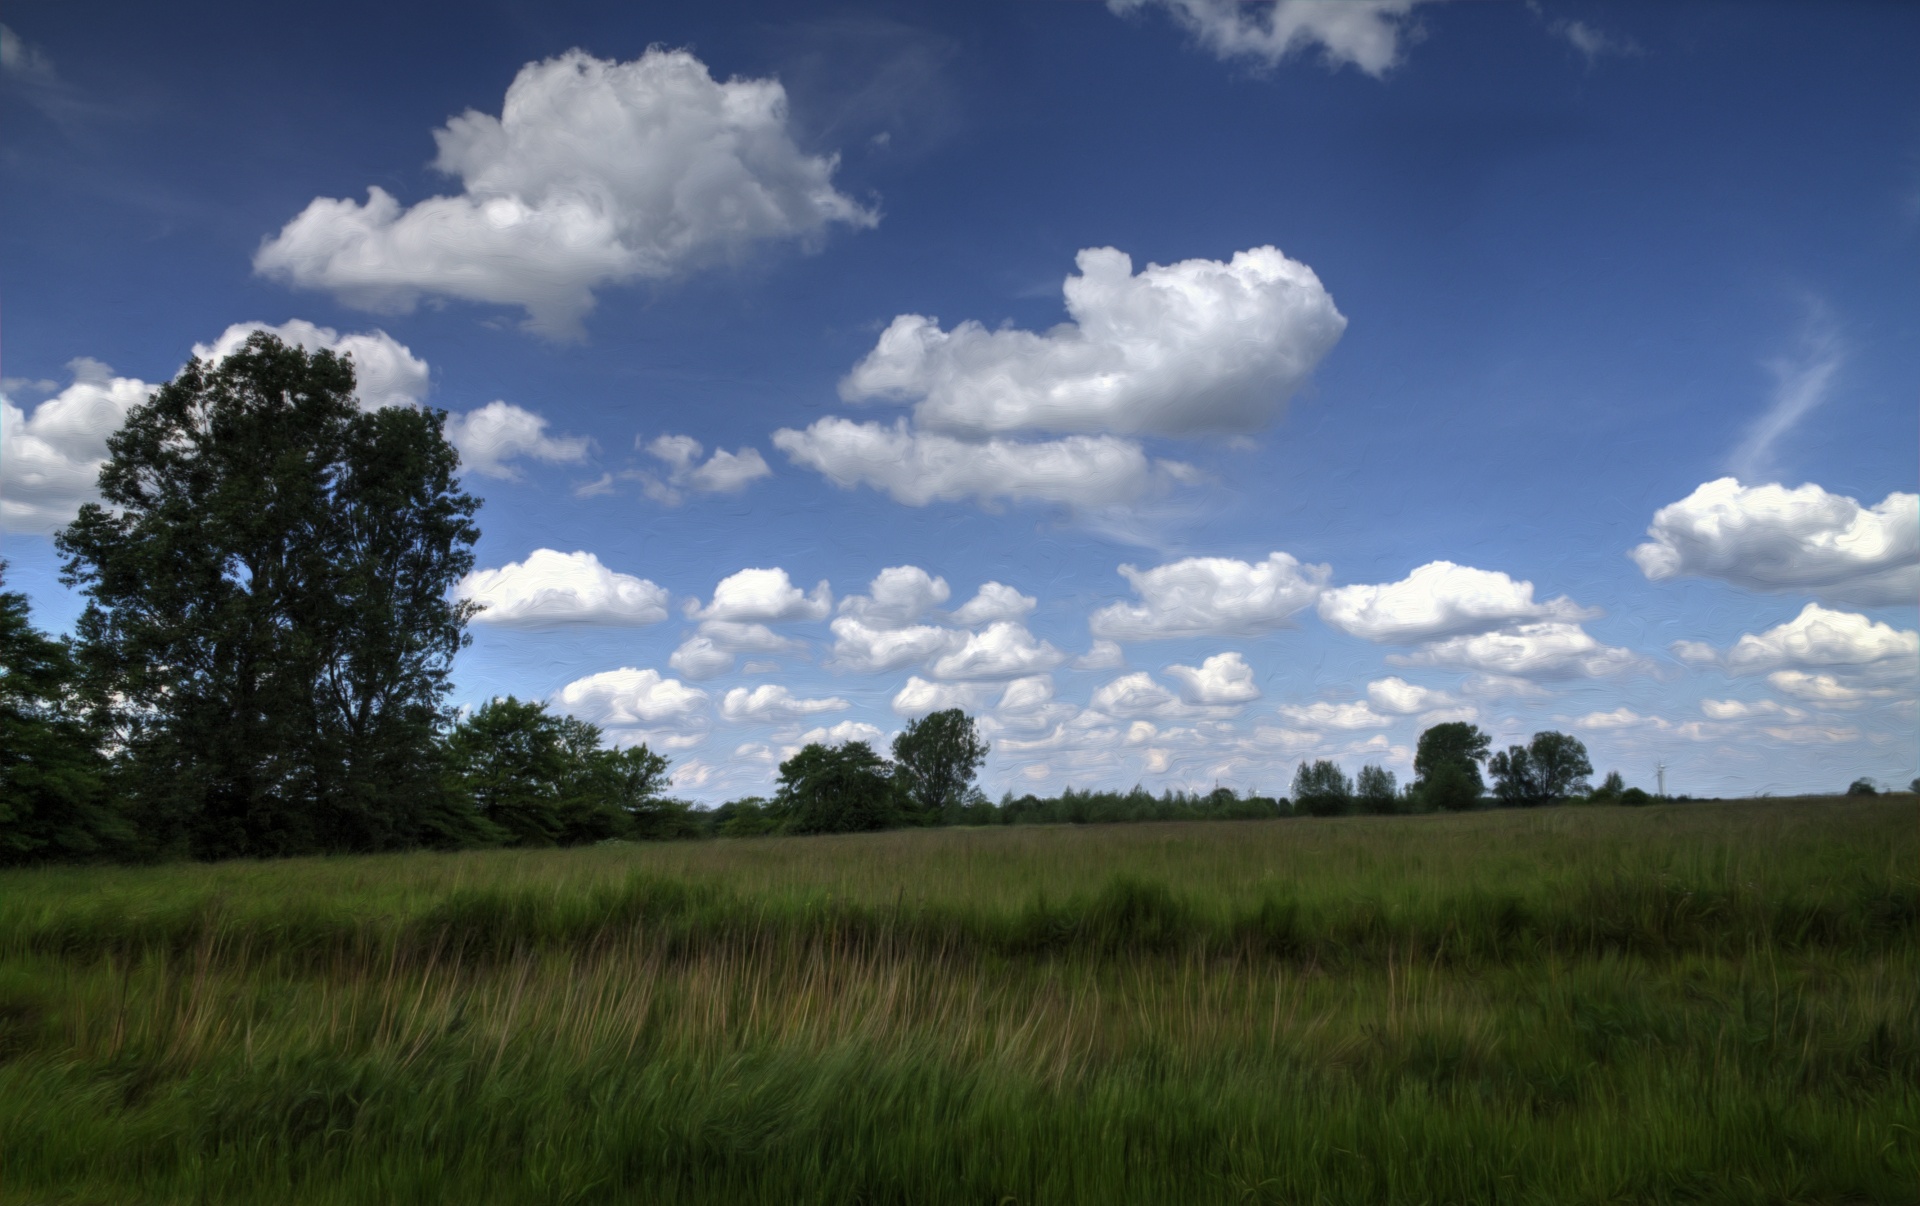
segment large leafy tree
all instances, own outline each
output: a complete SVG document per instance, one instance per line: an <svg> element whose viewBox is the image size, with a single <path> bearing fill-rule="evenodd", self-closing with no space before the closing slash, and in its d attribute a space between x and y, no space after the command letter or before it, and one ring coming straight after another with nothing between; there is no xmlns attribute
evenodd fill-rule
<svg viewBox="0 0 1920 1206"><path fill-rule="evenodd" d="M974 720L959 708L937 711L910 722L892 743L895 779L923 819L931 821L958 813L989 750L989 743L979 734Z"/></svg>
<svg viewBox="0 0 1920 1206"><path fill-rule="evenodd" d="M1416 792L1427 806L1457 811L1474 807L1486 790L1479 765L1488 757L1491 738L1476 726L1466 722L1446 722L1424 730L1419 739L1415 755Z"/></svg>
<svg viewBox="0 0 1920 1206"><path fill-rule="evenodd" d="M443 413L398 407L366 414L355 405L351 361L326 351L308 352L261 333L218 364L196 359L132 413L110 441L97 504L89 504L58 538L69 580L91 597L78 629L98 697L114 699L124 784L152 841L206 857L406 846L454 826L435 753L452 658L464 643L467 606L449 601L449 589L472 565L475 500L457 487L458 455L442 433Z"/></svg>
<svg viewBox="0 0 1920 1206"><path fill-rule="evenodd" d="M1495 781L1494 794L1504 802L1526 806L1534 806L1586 792L1592 767L1584 744L1574 737L1554 731L1535 733L1528 747L1512 746L1506 751L1493 754L1487 768Z"/></svg>
<svg viewBox="0 0 1920 1206"><path fill-rule="evenodd" d="M1303 762L1297 770L1292 787L1294 807L1315 816L1339 815L1353 810L1353 784L1336 762L1320 760L1310 763Z"/></svg>
<svg viewBox="0 0 1920 1206"><path fill-rule="evenodd" d="M109 854L128 836L125 824L111 806L104 788L105 763L98 751L98 736L88 724L77 693L78 669L65 642L50 638L32 627L25 595L0 590L0 865Z"/></svg>
<svg viewBox="0 0 1920 1206"><path fill-rule="evenodd" d="M771 809L788 830L799 833L834 833L883 829L899 820L897 791L887 763L867 743L854 741L836 747L810 743L779 766L779 788Z"/></svg>

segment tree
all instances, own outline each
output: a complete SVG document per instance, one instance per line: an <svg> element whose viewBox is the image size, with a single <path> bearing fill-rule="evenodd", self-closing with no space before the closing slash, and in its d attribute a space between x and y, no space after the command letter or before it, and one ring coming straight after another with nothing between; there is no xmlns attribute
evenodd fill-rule
<svg viewBox="0 0 1920 1206"><path fill-rule="evenodd" d="M1509 804L1535 806L1584 792L1589 788L1585 778L1593 772L1585 747L1578 739L1557 731L1537 732L1527 747L1515 746L1492 756L1487 768L1495 780L1495 795Z"/></svg>
<svg viewBox="0 0 1920 1206"><path fill-rule="evenodd" d="M779 788L772 808L788 830L798 833L830 833L875 830L894 825L898 813L895 787L886 762L863 741L832 747L813 742L779 766Z"/></svg>
<svg viewBox="0 0 1920 1206"><path fill-rule="evenodd" d="M1863 777L1855 780L1849 787L1846 794L1850 796L1873 796L1879 794L1879 790L1875 782L1870 778Z"/></svg>
<svg viewBox="0 0 1920 1206"><path fill-rule="evenodd" d="M1364 810L1373 813L1389 813L1394 811L1398 801L1396 779L1393 773L1377 765L1367 765L1362 768L1356 779L1356 795Z"/></svg>
<svg viewBox="0 0 1920 1206"><path fill-rule="evenodd" d="M1300 765L1293 781L1292 792L1295 808L1315 816L1331 816L1351 811L1353 790L1350 780L1335 762L1321 760Z"/></svg>
<svg viewBox="0 0 1920 1206"><path fill-rule="evenodd" d="M1602 784L1591 793L1592 801L1619 802L1627 789L1623 778L1619 772L1613 771L1608 773Z"/></svg>
<svg viewBox="0 0 1920 1206"><path fill-rule="evenodd" d="M979 735L974 720L959 708L933 712L908 724L892 743L894 774L905 794L926 821L939 820L959 811L989 750L989 743Z"/></svg>
<svg viewBox="0 0 1920 1206"><path fill-rule="evenodd" d="M435 747L453 655L464 645L469 606L449 601L450 588L471 568L476 500L457 488L458 455L442 433L443 413L393 407L366 414L355 406L352 362L327 351L309 353L261 332L218 364L196 359L131 414L109 443L99 482L103 504L87 504L57 540L69 582L91 598L77 629L95 695L112 700L124 784L152 841L205 857L401 847L425 840L450 826Z"/></svg>
<svg viewBox="0 0 1920 1206"><path fill-rule="evenodd" d="M602 748L602 731L585 720L549 713L544 704L508 697L491 700L462 721L448 737L449 757L460 789L485 829L481 836L521 846L575 845L614 838L659 838L685 836L694 826L686 804L664 798L669 761L642 745L620 749Z"/></svg>
<svg viewBox="0 0 1920 1206"><path fill-rule="evenodd" d="M116 848L130 836L126 825L110 805L105 788L105 763L98 751L97 735L87 723L77 693L79 670L66 643L49 638L31 625L26 596L0 589L0 866L55 859L97 856ZM0 561L0 585L4 584L5 563Z"/></svg>
<svg viewBox="0 0 1920 1206"><path fill-rule="evenodd" d="M1459 811L1475 807L1485 790L1479 764L1488 756L1491 738L1476 726L1465 722L1446 722L1425 730L1419 739L1415 758L1416 788L1427 807Z"/></svg>

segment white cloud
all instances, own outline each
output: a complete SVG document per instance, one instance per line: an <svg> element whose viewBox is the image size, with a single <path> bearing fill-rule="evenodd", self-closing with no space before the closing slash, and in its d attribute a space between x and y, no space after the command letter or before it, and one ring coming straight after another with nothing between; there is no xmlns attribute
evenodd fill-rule
<svg viewBox="0 0 1920 1206"><path fill-rule="evenodd" d="M1845 356L1825 306L1816 301L1810 307L1796 354L1778 359L1767 366L1777 379L1773 399L1767 411L1755 422L1728 461L1735 475L1749 481L1773 476L1774 445L1809 413L1825 401Z"/></svg>
<svg viewBox="0 0 1920 1206"><path fill-rule="evenodd" d="M669 666L693 679L709 678L732 669L737 653L786 653L804 650L804 643L778 634L762 623L728 620L708 620L701 623L695 634L685 639L669 658Z"/></svg>
<svg viewBox="0 0 1920 1206"><path fill-rule="evenodd" d="M1668 728L1668 722L1660 718L1643 715L1623 706L1610 711L1594 711L1573 721L1579 727L1591 730L1616 730L1647 727Z"/></svg>
<svg viewBox="0 0 1920 1206"><path fill-rule="evenodd" d="M1394 714L1407 715L1453 706L1458 702L1446 692L1414 685L1396 675L1368 683L1367 688L1368 701L1374 706Z"/></svg>
<svg viewBox="0 0 1920 1206"><path fill-rule="evenodd" d="M30 416L10 399L0 395L0 530L47 533L69 524L83 503L96 500L98 473L106 461L106 439L122 425L131 409L145 402L155 387L137 379L114 376L110 368L95 360L80 358L69 363L72 381L65 389L35 406Z"/></svg>
<svg viewBox="0 0 1920 1206"><path fill-rule="evenodd" d="M1166 674L1178 683L1181 694L1188 703L1202 705L1234 705L1248 702L1260 696L1260 690L1254 681L1253 672L1238 652L1229 651L1206 658L1199 668L1176 664L1165 667Z"/></svg>
<svg viewBox="0 0 1920 1206"><path fill-rule="evenodd" d="M1123 642L1189 636L1250 636L1286 625L1294 614L1315 602L1331 571L1324 565L1303 565L1288 553L1275 552L1259 564L1219 557L1190 558L1142 571L1128 564L1118 568L1141 599L1138 603L1114 603L1095 612L1089 622L1094 635Z"/></svg>
<svg viewBox="0 0 1920 1206"><path fill-rule="evenodd" d="M1639 46L1630 39L1611 35L1591 24L1577 20L1554 21L1548 26L1553 33L1563 38L1584 56L1590 65L1608 55L1632 56L1641 53Z"/></svg>
<svg viewBox="0 0 1920 1206"><path fill-rule="evenodd" d="M716 81L694 54L654 48L632 62L611 62L574 51L523 67L509 88L499 118L470 109L435 132L435 169L461 179L463 191L404 207L381 187L371 187L366 203L318 197L255 253L255 271L303 287L325 289L362 308L405 311L425 293L525 308L530 328L555 336L575 335L600 286L674 276L738 256L765 239L816 242L832 223L871 227L878 217L833 188L834 156L807 155L793 142L784 88L774 79Z"/></svg>
<svg viewBox="0 0 1920 1206"><path fill-rule="evenodd" d="M695 602L688 607L689 617L705 620L780 622L801 620L814 621L825 619L832 609L832 594L827 582L823 579L809 595L794 586L785 570L777 568L746 568L717 583L711 603L702 608Z"/></svg>
<svg viewBox="0 0 1920 1206"><path fill-rule="evenodd" d="M746 447L736 453L717 448L703 464L699 459L705 450L698 441L686 435L662 435L645 445L646 451L669 466L666 479L644 473L639 475L647 496L670 506L678 506L688 491L699 494L738 493L759 478L770 476L772 472L757 449Z"/></svg>
<svg viewBox="0 0 1920 1206"><path fill-rule="evenodd" d="M591 443L586 437L550 437L545 434L547 419L519 407L497 400L466 413L448 415L444 432L460 453L463 467L485 476L516 481L523 475L513 461L525 457L547 463L576 463L585 460Z"/></svg>
<svg viewBox="0 0 1920 1206"><path fill-rule="evenodd" d="M429 364L382 330L341 335L337 330L295 318L275 327L258 321L230 325L212 344L194 344L193 356L215 363L238 351L256 330L271 333L287 344L311 352L324 350L351 357L355 372L355 399L362 409L370 411L390 406L417 406L425 400L430 384Z"/></svg>
<svg viewBox="0 0 1920 1206"><path fill-rule="evenodd" d="M685 639L668 658L668 665L674 670L696 680L711 678L731 670L736 662L735 653L707 637L696 635Z"/></svg>
<svg viewBox="0 0 1920 1206"><path fill-rule="evenodd" d="M875 628L850 615L834 619L831 628L835 636L833 665L857 673L878 673L923 663L964 643L966 637L952 630L924 625L916 625L903 628Z"/></svg>
<svg viewBox="0 0 1920 1206"><path fill-rule="evenodd" d="M1021 620L1037 607L1036 597L1023 595L1015 588L992 580L982 585L974 597L953 612L950 618L953 623L966 627L977 627L1003 620Z"/></svg>
<svg viewBox="0 0 1920 1206"><path fill-rule="evenodd" d="M1028 714L1041 710L1054 700L1054 684L1050 674L1040 674L1014 679L1007 684L996 707L998 713L1011 715Z"/></svg>
<svg viewBox="0 0 1920 1206"><path fill-rule="evenodd" d="M1321 620L1347 633L1380 643L1412 643L1485 630L1525 621L1578 621L1595 615L1564 596L1536 603L1533 584L1501 573L1462 566L1443 560L1422 565L1397 582L1375 585L1353 585L1326 590L1317 601Z"/></svg>
<svg viewBox="0 0 1920 1206"><path fill-rule="evenodd" d="M510 563L498 569L478 570L468 573L455 588L456 597L484 605L478 621L508 625L534 625L563 623L636 626L656 623L668 617L669 592L651 581L607 569L591 552L564 553L544 548L533 551L523 562Z"/></svg>
<svg viewBox="0 0 1920 1206"><path fill-rule="evenodd" d="M698 725L706 719L709 698L706 692L660 675L656 670L625 667L580 678L557 691L553 701L566 713L607 727L684 729Z"/></svg>
<svg viewBox="0 0 1920 1206"><path fill-rule="evenodd" d="M720 704L721 715L727 720L738 723L781 723L795 721L828 712L843 711L851 706L847 700L837 697L809 699L795 697L787 687L775 684L764 684L755 688L735 687L726 693Z"/></svg>
<svg viewBox="0 0 1920 1206"><path fill-rule="evenodd" d="M843 721L829 727L815 728L802 733L787 751L788 758L799 751L800 747L810 744L820 744L828 746L839 746L854 742L863 742L884 755L888 749L887 735L877 727L868 723L853 721Z"/></svg>
<svg viewBox="0 0 1920 1206"><path fill-rule="evenodd" d="M1725 666L1733 674L1752 674L1784 668L1840 669L1880 677L1911 677L1920 672L1920 633L1900 630L1858 614L1831 610L1809 603L1795 619L1758 634L1743 634L1725 656Z"/></svg>
<svg viewBox="0 0 1920 1206"><path fill-rule="evenodd" d="M979 707L988 689L984 684L968 683L934 683L916 676L911 676L891 701L892 710L904 716L917 716L952 708L973 711Z"/></svg>
<svg viewBox="0 0 1920 1206"><path fill-rule="evenodd" d="M869 583L869 594L849 596L841 601L840 615L853 618L869 629L895 629L911 625L948 599L952 591L944 578L933 576L917 566L907 565L883 568Z"/></svg>
<svg viewBox="0 0 1920 1206"><path fill-rule="evenodd" d="M771 441L797 465L815 470L845 489L865 484L907 505L924 506L934 501L1049 502L1079 507L1098 507L1132 503L1165 489L1172 482L1191 475L1188 467L1176 462L1149 460L1138 443L1109 436L1074 436L1052 441L1029 442L995 439L976 442L910 430L903 419L890 426L875 422L859 423L830 415L801 430L779 429Z"/></svg>
<svg viewBox="0 0 1920 1206"><path fill-rule="evenodd" d="M1629 553L1648 579L1662 581L1684 576L1716 578L1751 591L1807 591L1827 598L1871 605L1911 602L1920 595L1920 495L1895 492L1870 509L1850 497L1832 494L1811 483L1790 490L1778 484L1744 487L1733 477L1703 483L1686 498L1658 509L1647 532L1651 539Z"/></svg>
<svg viewBox="0 0 1920 1206"><path fill-rule="evenodd" d="M1116 669L1125 665L1125 654L1118 642L1106 639L1100 639L1094 641L1087 652L1075 659L1071 664L1073 669L1091 671Z"/></svg>
<svg viewBox="0 0 1920 1206"><path fill-rule="evenodd" d="M964 642L936 659L927 668L935 678L981 680L1019 677L1052 670L1066 660L1066 655L1046 641L1036 639L1024 625L1011 621L997 621L980 632L968 634Z"/></svg>
<svg viewBox="0 0 1920 1206"><path fill-rule="evenodd" d="M1790 725L1764 727L1761 732L1776 741L1792 744L1848 744L1858 741L1860 737L1859 729L1848 726Z"/></svg>
<svg viewBox="0 0 1920 1206"><path fill-rule="evenodd" d="M1355 730L1386 727L1394 722L1393 718L1376 713L1365 702L1335 703L1321 701L1308 705L1287 705L1277 709L1279 715L1291 724L1316 729Z"/></svg>
<svg viewBox="0 0 1920 1206"><path fill-rule="evenodd" d="M1121 15L1154 6L1166 9L1183 28L1220 59L1247 59L1271 68L1292 54L1318 48L1330 65L1352 65L1372 76L1381 76L1399 61L1402 36L1409 34L1408 15L1419 0L1198 0L1108 0L1108 8Z"/></svg>
<svg viewBox="0 0 1920 1206"><path fill-rule="evenodd" d="M1238 252L1229 263L1197 259L1133 272L1130 257L1112 248L1083 249L1064 288L1071 321L1043 333L965 322L946 332L930 317L901 314L841 385L845 400L918 400L913 414L920 429L975 436L1028 431L1183 434L1255 430L1268 424L1339 338L1346 324L1313 271L1269 246Z"/></svg>
<svg viewBox="0 0 1920 1206"><path fill-rule="evenodd" d="M1813 674L1796 670L1781 670L1768 674L1768 683L1784 694L1825 707L1854 707L1870 699L1893 697L1899 693L1894 689L1886 687L1874 688L1844 684L1832 674Z"/></svg>
<svg viewBox="0 0 1920 1206"><path fill-rule="evenodd" d="M1644 659L1628 650L1601 644L1578 624L1552 621L1516 625L1503 631L1456 637L1426 645L1409 655L1391 655L1388 660L1405 665L1444 666L1481 671L1491 675L1525 678L1599 677L1644 667Z"/></svg>
<svg viewBox="0 0 1920 1206"><path fill-rule="evenodd" d="M1799 719L1807 714L1800 709L1785 705L1773 700L1747 701L1732 699L1723 700L1703 699L1700 704L1702 712L1710 719L1718 721L1733 721L1764 716L1784 716L1791 719Z"/></svg>
<svg viewBox="0 0 1920 1206"><path fill-rule="evenodd" d="M1135 672L1114 680L1094 691L1090 704L1092 709L1107 716L1126 717L1164 714L1175 709L1179 702L1175 693L1160 685L1147 672Z"/></svg>

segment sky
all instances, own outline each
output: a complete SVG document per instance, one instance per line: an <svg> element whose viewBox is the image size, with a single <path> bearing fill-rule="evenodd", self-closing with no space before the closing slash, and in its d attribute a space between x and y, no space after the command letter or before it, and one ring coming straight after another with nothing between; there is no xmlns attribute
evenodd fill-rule
<svg viewBox="0 0 1920 1206"><path fill-rule="evenodd" d="M1693 796L1838 791L1860 776L1903 787L1920 769L1920 71L1920 7L1888 4L1594 4L1473 0L1033 0L965 5L525 2L133 5L14 0L0 30L0 554L42 628L66 632L80 611L49 538L90 496L109 433L192 356L223 357L256 329L353 355L361 405L444 409L483 534L459 596L484 606L455 668L455 704L534 698L671 757L677 794L706 803L771 792L779 762L808 741L887 741L916 715L963 706L993 743L981 784L993 796L1089 787L1285 792L1302 760L1383 765L1405 781L1423 727L1468 719L1503 747L1555 729L1585 741L1597 773Z"/></svg>

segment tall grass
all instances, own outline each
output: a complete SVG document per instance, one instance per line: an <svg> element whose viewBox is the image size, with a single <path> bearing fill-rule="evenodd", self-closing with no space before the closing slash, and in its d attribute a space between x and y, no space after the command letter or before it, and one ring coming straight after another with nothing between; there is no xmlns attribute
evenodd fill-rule
<svg viewBox="0 0 1920 1206"><path fill-rule="evenodd" d="M931 831L851 837L0 875L0 1202L1740 1202L1920 1201L1920 838L1914 800L1888 799L1241 824Z"/></svg>

